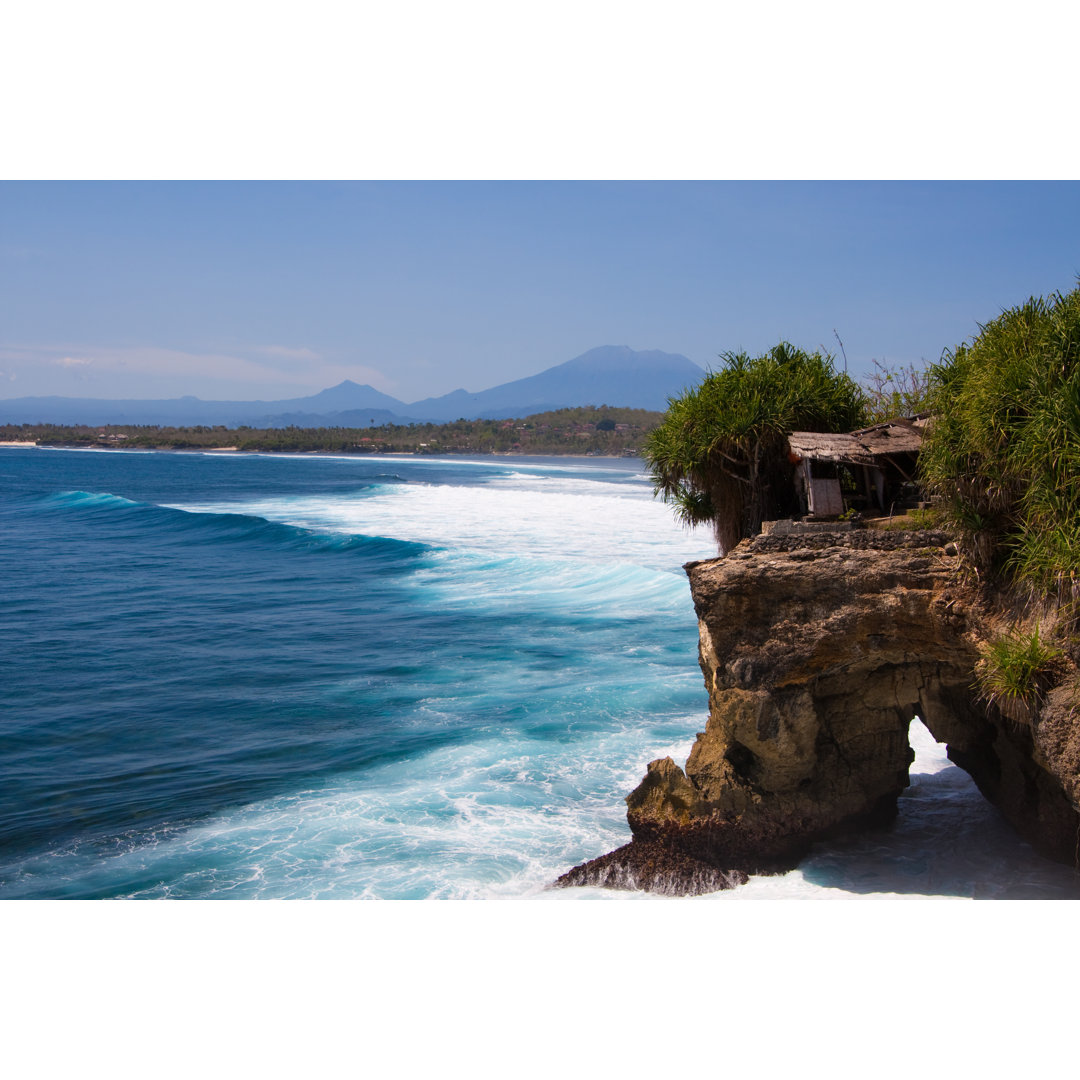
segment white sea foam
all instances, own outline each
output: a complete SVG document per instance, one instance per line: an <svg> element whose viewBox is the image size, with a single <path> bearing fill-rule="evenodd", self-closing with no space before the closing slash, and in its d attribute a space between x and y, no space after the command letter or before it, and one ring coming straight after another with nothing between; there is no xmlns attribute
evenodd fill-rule
<svg viewBox="0 0 1080 1080"><path fill-rule="evenodd" d="M260 802L215 817L180 834L150 839L109 855L69 856L68 880L83 893L102 881L121 891L128 880L132 897L291 898L478 898L535 896L572 864L630 839L620 795L634 783L642 766L632 755L647 755L640 731L623 729L568 745L497 737L449 747L366 771L362 776ZM686 757L688 742L659 743L660 752ZM671 726L693 726L694 719Z"/></svg>
<svg viewBox="0 0 1080 1080"><path fill-rule="evenodd" d="M369 494L298 497L176 505L180 509L202 512L241 513L315 530L387 537L476 552L558 557L576 560L625 562L676 571L684 561L716 556L715 544L706 530L684 530L672 521L671 509L652 499L650 488L565 479L547 483L531 482L524 489L502 481L489 485L388 484Z"/></svg>
<svg viewBox="0 0 1080 1080"><path fill-rule="evenodd" d="M484 484L388 483L350 493L178 505L179 509L203 513L241 513L329 534L382 536L432 545L430 556L415 566L408 584L424 591L428 604L441 610L571 612L579 618L623 618L664 611L685 613L688 627L693 625L692 606L681 563L715 554L715 545L706 530L686 531L673 521L669 508L653 499L649 485L625 482L630 473L611 471L611 481L553 471L545 466L527 474L517 471Z"/></svg>
<svg viewBox="0 0 1080 1080"><path fill-rule="evenodd" d="M515 474L484 485L388 483L371 492L190 504L177 508L206 513L242 513L330 534L384 536L432 545L430 556L415 567L409 582L442 610L574 612L579 617L620 618L664 611L684 612L688 626L693 626L692 604L681 565L688 560L715 556L715 544L707 530L687 531L674 522L669 508L654 500L649 486L624 483L626 474L614 474L619 483L544 473L540 475Z"/></svg>

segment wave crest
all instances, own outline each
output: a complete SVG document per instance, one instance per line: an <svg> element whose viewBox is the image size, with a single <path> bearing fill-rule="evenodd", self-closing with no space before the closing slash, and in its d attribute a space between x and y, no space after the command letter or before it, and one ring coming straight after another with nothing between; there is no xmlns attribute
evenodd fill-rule
<svg viewBox="0 0 1080 1080"><path fill-rule="evenodd" d="M273 521L254 514L192 510L135 501L109 493L66 491L43 497L37 504L61 513L110 520L138 533L160 532L174 538L179 534L188 542L223 543L251 543L309 551L345 552L356 551L383 555L398 559L421 558L433 550L431 545L384 536L348 533L330 533Z"/></svg>

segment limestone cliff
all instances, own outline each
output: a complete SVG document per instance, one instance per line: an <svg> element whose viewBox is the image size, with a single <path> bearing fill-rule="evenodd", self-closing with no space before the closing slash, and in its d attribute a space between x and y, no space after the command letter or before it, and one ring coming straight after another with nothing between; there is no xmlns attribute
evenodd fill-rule
<svg viewBox="0 0 1080 1080"><path fill-rule="evenodd" d="M972 686L989 615L975 591L962 585L956 549L942 533L864 531L764 536L745 541L723 558L686 565L699 622L699 658L709 696L708 727L699 735L683 770L669 758L651 762L644 780L627 799L631 844L563 874L559 885L594 884L684 893L731 887L751 873L791 868L816 839L892 820L912 757L906 732L915 714L1032 845L1055 858L1074 862L1080 831L1080 733L1071 713L1076 688L1059 687L1029 723L1017 723L977 699Z"/></svg>

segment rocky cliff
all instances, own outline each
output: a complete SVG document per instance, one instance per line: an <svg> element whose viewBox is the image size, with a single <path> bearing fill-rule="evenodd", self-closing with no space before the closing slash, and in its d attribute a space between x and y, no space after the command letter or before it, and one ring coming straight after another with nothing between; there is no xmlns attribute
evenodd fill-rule
<svg viewBox="0 0 1080 1080"><path fill-rule="evenodd" d="M816 839L890 822L909 775L908 724L916 714L1020 832L1042 852L1064 861L1075 862L1080 834L1080 732L1073 716L1075 685L1067 683L1051 693L1028 722L1017 722L976 698L975 671L994 613L975 589L964 584L955 547L943 533L859 531L801 535L764 535L745 541L723 558L686 565L700 628L699 658L709 696L709 718L683 769L669 758L651 762L644 780L627 799L632 843L563 874L560 885L592 884L684 894L730 887L746 880L746 874L790 869Z"/></svg>

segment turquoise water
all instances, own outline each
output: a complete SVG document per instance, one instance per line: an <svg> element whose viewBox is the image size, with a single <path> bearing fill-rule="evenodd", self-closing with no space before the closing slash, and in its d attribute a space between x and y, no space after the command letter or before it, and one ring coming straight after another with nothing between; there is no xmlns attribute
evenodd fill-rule
<svg viewBox="0 0 1080 1080"><path fill-rule="evenodd" d="M597 890L542 891L560 872L629 840L623 800L653 758L669 754L682 763L706 717L695 618L682 563L715 553L710 536L676 527L633 460L380 458L0 449L0 898L194 897L627 899ZM894 831L818 848L798 871L690 903L773 897L1080 897L1074 871L1042 860L1017 839L921 727L912 737L919 757Z"/></svg>
<svg viewBox="0 0 1080 1080"><path fill-rule="evenodd" d="M704 701L696 661L696 625L680 563L710 548L675 528L632 462L529 462L216 455L4 449L0 454L3 608L0 810L0 897L462 897L528 893L576 862L626 841L623 798L651 757L687 746L703 720Z"/></svg>

